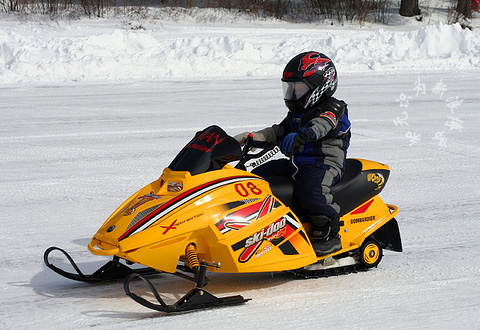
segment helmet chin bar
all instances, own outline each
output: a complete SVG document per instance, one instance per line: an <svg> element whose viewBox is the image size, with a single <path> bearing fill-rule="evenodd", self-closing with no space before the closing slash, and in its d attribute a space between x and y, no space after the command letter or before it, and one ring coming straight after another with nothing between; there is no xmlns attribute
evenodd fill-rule
<svg viewBox="0 0 480 330"><path fill-rule="evenodd" d="M304 100L289 101L285 100L285 104L290 111L294 113L302 113L306 110L304 106Z"/></svg>

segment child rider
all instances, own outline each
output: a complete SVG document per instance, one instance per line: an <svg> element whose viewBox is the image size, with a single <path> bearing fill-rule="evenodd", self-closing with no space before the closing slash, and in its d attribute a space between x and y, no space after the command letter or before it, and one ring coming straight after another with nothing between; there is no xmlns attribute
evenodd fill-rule
<svg viewBox="0 0 480 330"><path fill-rule="evenodd" d="M339 234L339 207L334 201L330 190L342 177L344 170L347 150L350 138L350 124L346 103L333 97L338 83L336 70L332 60L325 55L315 51L310 51L299 54L290 60L284 69L282 80L285 103L289 110L286 117L280 123L253 133L253 140L276 142L280 147L281 152L289 158L271 161L255 169L253 173L261 176L270 175L291 175L294 180L294 192L305 214L304 222L308 222L313 226L309 235L317 257L330 254L341 249L341 242ZM234 137L243 146L249 133L245 132Z"/></svg>

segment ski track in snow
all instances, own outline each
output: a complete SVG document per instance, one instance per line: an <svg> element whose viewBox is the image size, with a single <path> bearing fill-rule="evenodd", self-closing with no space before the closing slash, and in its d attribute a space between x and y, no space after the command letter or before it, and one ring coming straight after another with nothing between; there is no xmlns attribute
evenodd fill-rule
<svg viewBox="0 0 480 330"><path fill-rule="evenodd" d="M34 26L29 23L17 25L7 21L0 31L0 169L2 174L0 196L2 215L0 279L0 328L5 329L83 329L87 328L196 329L290 329L295 328L354 329L477 329L480 321L478 217L480 158L478 71L480 46L478 32L460 30L458 26L434 25L403 32L373 29L319 29L313 38L312 27L294 28L290 25L236 28L177 26L167 22L156 29L138 32L115 29L110 25L83 30L85 25ZM121 282L96 285L81 284L61 277L43 266L42 254L52 244L70 252L87 274L107 260L91 255L86 247L92 235L116 207L138 189L155 179L196 132L215 123L233 134L278 123L286 113L282 100L279 73L292 54L310 48L321 48L338 62L340 84L336 96L348 101L353 132L349 156L388 163L392 170L388 184L381 195L386 202L399 206L398 220L405 250L401 253L386 252L378 268L360 273L328 278L301 280L286 274L211 274L207 290L220 297L238 294L254 299L243 305L168 316L143 308L125 295ZM176 300L193 285L167 274L153 280L166 299Z"/></svg>

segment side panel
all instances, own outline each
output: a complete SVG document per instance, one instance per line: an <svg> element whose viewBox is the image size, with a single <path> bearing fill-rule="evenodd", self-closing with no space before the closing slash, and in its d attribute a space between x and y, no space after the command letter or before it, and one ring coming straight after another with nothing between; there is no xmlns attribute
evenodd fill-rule
<svg viewBox="0 0 480 330"><path fill-rule="evenodd" d="M277 271L299 268L312 263L317 260L306 234L301 224L289 210L284 206L269 215L263 220L250 227L240 235L236 235L227 240L219 241L229 249L228 253L233 256L234 269L222 269L222 271L254 272Z"/></svg>
<svg viewBox="0 0 480 330"><path fill-rule="evenodd" d="M341 224L340 233L342 240L342 244L344 247L349 246L357 246L361 245L365 238L369 236L374 232L375 232L390 221L394 216L390 209L381 199L378 195L377 195L359 206L347 214L341 217Z"/></svg>
<svg viewBox="0 0 480 330"><path fill-rule="evenodd" d="M221 262L220 268L211 268L210 271L229 272L253 272L280 271L302 267L317 260L306 234L301 224L285 205L280 202L272 195L268 183L264 180L252 176L251 180L242 181L223 187L200 199L193 205L185 208L182 212L189 212L195 208L197 213L201 210L206 217L203 223L209 225L201 234L195 233L189 238L197 247L197 253L207 261L212 262Z"/></svg>

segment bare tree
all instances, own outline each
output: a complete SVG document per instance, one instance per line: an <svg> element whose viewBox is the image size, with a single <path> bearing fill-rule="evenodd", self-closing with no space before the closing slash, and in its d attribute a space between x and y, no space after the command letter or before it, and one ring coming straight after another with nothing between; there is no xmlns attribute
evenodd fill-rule
<svg viewBox="0 0 480 330"><path fill-rule="evenodd" d="M472 16L472 5L471 0L458 0L456 8L456 12L463 15L466 18L471 18Z"/></svg>
<svg viewBox="0 0 480 330"><path fill-rule="evenodd" d="M399 13L402 16L410 17L415 16L420 14L419 4L419 0L401 0L401 3Z"/></svg>
<svg viewBox="0 0 480 330"><path fill-rule="evenodd" d="M18 11L19 9L19 0L4 0L6 1L1 1L0 3L3 7L6 12L13 11Z"/></svg>

